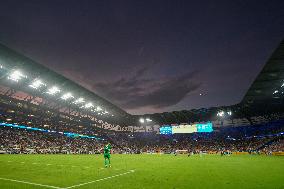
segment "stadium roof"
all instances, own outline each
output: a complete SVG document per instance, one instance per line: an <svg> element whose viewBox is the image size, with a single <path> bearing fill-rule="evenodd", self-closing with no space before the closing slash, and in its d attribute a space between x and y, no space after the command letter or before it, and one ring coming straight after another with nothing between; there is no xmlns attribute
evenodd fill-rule
<svg viewBox="0 0 284 189"><path fill-rule="evenodd" d="M273 53L251 86L245 95L241 103L246 106L253 107L265 106L267 108L283 107L284 85L284 39Z"/></svg>
<svg viewBox="0 0 284 189"><path fill-rule="evenodd" d="M27 83L39 78L42 81L46 82L48 87L56 86L61 89L61 95L71 92L73 96L77 98L82 97L86 99L86 103L91 102L96 106L103 107L101 108L111 114L113 114L118 117L130 115L123 110L106 100L87 89L72 81L63 76L40 64L28 58L1 44L0 45L0 69L5 70L3 69L10 70L5 73L2 70L0 78L0 83L10 86L6 79L13 70L20 70L23 75L27 76ZM32 91L26 86L21 87L19 82L20 89L27 93ZM33 91L35 95L37 91Z"/></svg>

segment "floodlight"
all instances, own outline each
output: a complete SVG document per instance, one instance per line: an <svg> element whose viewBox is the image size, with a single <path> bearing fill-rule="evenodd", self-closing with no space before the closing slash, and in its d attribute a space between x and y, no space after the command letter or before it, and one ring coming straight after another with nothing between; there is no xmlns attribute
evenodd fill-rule
<svg viewBox="0 0 284 189"><path fill-rule="evenodd" d="M99 106L97 106L96 110L99 111L101 111L103 109Z"/></svg>
<svg viewBox="0 0 284 189"><path fill-rule="evenodd" d="M61 91L60 90L58 87L54 86L47 91L48 94L53 95Z"/></svg>
<svg viewBox="0 0 284 189"><path fill-rule="evenodd" d="M222 117L224 116L224 111L219 111L217 114L217 116Z"/></svg>
<svg viewBox="0 0 284 189"><path fill-rule="evenodd" d="M76 104L77 104L85 102L84 98L79 98L73 102L75 103Z"/></svg>
<svg viewBox="0 0 284 189"><path fill-rule="evenodd" d="M45 84L40 80L36 80L31 84L29 86L35 89L37 89L41 87L41 86Z"/></svg>
<svg viewBox="0 0 284 189"><path fill-rule="evenodd" d="M144 118L140 118L139 122L142 123L146 122L145 121Z"/></svg>
<svg viewBox="0 0 284 189"><path fill-rule="evenodd" d="M64 94L61 98L64 100L71 99L69 98L74 98L71 93L68 93Z"/></svg>
<svg viewBox="0 0 284 189"><path fill-rule="evenodd" d="M229 111L226 113L231 116L233 114L231 113L233 112Z"/></svg>
<svg viewBox="0 0 284 189"><path fill-rule="evenodd" d="M149 118L146 118L147 123L148 122L149 122L153 121Z"/></svg>
<svg viewBox="0 0 284 189"><path fill-rule="evenodd" d="M85 106L85 108L90 108L94 106L91 102L89 104L88 102Z"/></svg>
<svg viewBox="0 0 284 189"><path fill-rule="evenodd" d="M21 71L17 70L13 71L8 77L8 79L18 82L19 80L25 77L25 76Z"/></svg>
<svg viewBox="0 0 284 189"><path fill-rule="evenodd" d="M276 90L272 93L275 94L279 92L280 91Z"/></svg>

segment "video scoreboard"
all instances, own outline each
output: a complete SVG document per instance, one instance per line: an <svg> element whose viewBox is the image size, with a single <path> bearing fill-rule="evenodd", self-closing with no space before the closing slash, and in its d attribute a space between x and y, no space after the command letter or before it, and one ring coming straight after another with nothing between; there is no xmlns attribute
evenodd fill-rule
<svg viewBox="0 0 284 189"><path fill-rule="evenodd" d="M160 128L160 134L168 135L182 133L188 133L205 132L211 132L213 131L213 127L212 122L208 122L206 123L202 123L190 125L189 124L173 125L165 125L161 127Z"/></svg>
<svg viewBox="0 0 284 189"><path fill-rule="evenodd" d="M172 126L172 132L173 134L178 133L192 133L197 132L197 128L196 125L179 125L177 126Z"/></svg>
<svg viewBox="0 0 284 189"><path fill-rule="evenodd" d="M197 132L212 132L213 130L213 124L210 122L203 124L196 124L197 130Z"/></svg>
<svg viewBox="0 0 284 189"><path fill-rule="evenodd" d="M162 126L164 127L160 127L160 134L171 135L172 133L172 127L170 126Z"/></svg>

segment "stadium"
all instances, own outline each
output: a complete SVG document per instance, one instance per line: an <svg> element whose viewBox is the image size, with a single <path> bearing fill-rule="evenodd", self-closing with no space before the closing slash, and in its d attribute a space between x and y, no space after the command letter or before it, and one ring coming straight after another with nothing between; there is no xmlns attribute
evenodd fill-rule
<svg viewBox="0 0 284 189"><path fill-rule="evenodd" d="M185 108L188 105L180 99L176 101L171 99L171 93L167 94L168 90L162 91L165 95L159 95L155 100L161 99L162 103L174 101L171 105L175 105L181 102L186 104L183 107L184 109L154 113L131 114L123 103L120 104L82 85L82 83L61 73L59 69L54 69L9 45L1 40L8 37L0 31L0 189L92 189L109 188L110 189L202 189L202 188L239 189L284 189L284 40L279 42L239 102L235 104L218 105L204 108ZM115 14L115 28L110 27L111 32L104 30L104 24L112 21L97 15L91 17L89 21L86 13L90 4L84 7L84 12L74 13L74 17L80 17L79 25L76 25L76 19L69 19L70 12L61 12L58 16L54 7L61 7L60 3L53 7L52 12L40 9L43 14L56 16L52 17L52 23L62 19L67 15L68 32L65 31L63 35L52 36L56 42L60 37L66 39L68 45L58 52L60 58L63 57L65 49L68 54L68 46L77 46L73 57L82 56L84 59L90 55L83 50L93 48L85 42L92 39L89 36L98 35L103 42L98 41L99 53L93 56L100 56L108 44L107 35L112 42L118 38L119 45L107 50L107 56L103 56L103 59L109 59L113 54L120 56L118 49L129 43L128 38L136 33L130 29L133 25L138 28L136 32L142 34L145 28L135 25L137 17L129 28L125 29L130 33L117 34L124 30L126 17L115 8L125 9L118 5L111 9ZM187 23L179 23L183 16L187 22L188 17L175 13L179 16L162 17L161 22L147 21L148 12L144 11L144 5L136 6L142 8L142 24L151 24L150 36L159 41L161 33L166 33L167 41L160 46L154 43L148 43L154 47L148 51L155 51L155 48L161 49L172 41L181 44L182 48L171 44L170 52L165 51L161 54L183 54L183 48L188 50L187 41L181 37L178 40L171 38L185 32L183 25ZM111 84L109 93L117 95L116 86L119 82L126 82L117 88L127 84L135 86L126 92L134 95L146 94L145 88L137 85L139 79L146 83L154 82L140 77L139 69L135 77L130 77L131 81L124 81L125 78ZM40 24L35 27L31 24L33 29L44 28L47 33L54 31L60 33L60 27L48 28L44 24L49 24L48 17L33 14L36 6L30 9L33 15L29 19L40 18ZM135 42L143 44L139 46L137 56L142 59L147 52L146 38L133 37ZM35 43L44 48L46 44L52 44L52 48L57 49L52 40L40 41L25 40L29 38L25 36L19 40L28 41L25 47L28 49ZM226 48L231 47L226 43L236 36L235 33L222 43L222 34L216 39L222 47L222 57ZM92 22L96 16L103 20L101 26L98 21L95 33L88 30L93 27L84 23ZM110 60L106 73L123 67L128 73L126 62L113 66ZM86 37L84 44L76 44L73 30L79 29L81 39ZM179 85L179 78L169 81L179 87L171 89L181 91L191 80L185 80L186 85ZM166 30L168 22L183 26L171 33ZM159 4L154 10L149 11L150 16L154 21L162 6ZM211 57L209 50L206 55L207 47L202 47L202 56L208 56L211 63ZM243 37L242 48L253 46L248 45L248 38ZM139 10L127 7L126 10L138 15ZM239 89L240 83L231 83L229 87ZM180 69L179 63L171 67L171 72ZM159 61L151 57L151 66L159 64ZM104 13L105 7L100 4L97 10ZM228 79L231 75L225 73L221 80ZM222 75L224 71L216 65L219 75ZM147 66L140 70L140 74L144 74L148 68ZM185 92L188 94L200 85L193 85L193 89ZM99 72L92 67L91 73L95 75ZM256 44L256 50L267 48ZM215 101L216 95L209 96L210 101ZM81 76L91 72L78 71ZM129 98L130 96L120 94L119 98ZM46 33L38 34L40 39L43 39ZM250 67L246 65L242 68L248 72ZM78 3L63 6L77 7ZM199 30L189 34L195 37ZM208 95L198 91L197 96ZM1 6L0 6L0 23L2 21ZM27 24L19 22L24 29ZM191 12L183 9L181 5L178 10L182 9L184 12ZM40 54L39 52L49 51L46 49L33 54ZM272 25L279 22L276 18ZM251 39L254 34L248 32ZM234 70L236 76L241 73ZM233 94L225 94L223 96L233 96ZM140 104L149 103L141 100ZM170 74L166 72L165 75L170 78ZM18 38L13 39L16 45ZM212 36L206 40L211 42ZM163 83L155 83L154 87ZM88 34L85 37L84 28ZM31 32L35 37L37 32ZM208 49L219 45L209 46ZM203 39L196 40L201 43ZM14 20L6 18L10 22ZM196 73L190 72L190 76ZM208 80L214 80L214 76ZM198 45L193 48L199 49ZM84 64L77 62L76 65ZM188 69L190 66L181 69ZM216 82L216 85L223 85ZM12 4L13 9L16 5Z"/></svg>
<svg viewBox="0 0 284 189"><path fill-rule="evenodd" d="M164 188L187 188L187 183L176 183L175 180L189 178L193 188L199 188L199 183L204 177L217 176L227 177L225 182L217 182L205 183L206 187L237 188L244 187L240 179L246 179L254 182L248 188L269 188L267 184L276 188L283 187L284 123L283 101L284 83L284 40L273 53L239 104L217 107L151 114L141 116L128 114L123 110L70 80L18 53L3 45L0 49L1 75L1 171L0 184L2 188L97 188L115 184L118 188L153 188L162 186ZM100 150L108 143L112 145L112 168L104 169ZM253 171L253 176L246 175L246 169ZM231 180L231 175L239 175L238 179ZM225 168L233 171L225 171L226 175L222 175ZM156 167L150 165L156 162ZM109 179L108 184L104 182Z"/></svg>

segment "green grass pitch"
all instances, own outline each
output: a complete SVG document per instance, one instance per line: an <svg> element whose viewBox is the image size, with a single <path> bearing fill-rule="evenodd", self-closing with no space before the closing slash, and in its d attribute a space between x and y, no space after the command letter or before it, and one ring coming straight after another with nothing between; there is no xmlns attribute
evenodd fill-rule
<svg viewBox="0 0 284 189"><path fill-rule="evenodd" d="M221 189L248 189L266 188L273 189L284 189L284 157L271 156L243 155L235 155L224 157L217 155L204 155L201 157L198 155L188 157L184 155L175 156L171 155L112 155L112 168L103 168L103 155L0 155L0 189L43 189L54 188L61 189L65 188L90 189L112 188L125 189L141 189L145 188L166 189L200 189L204 188Z"/></svg>

